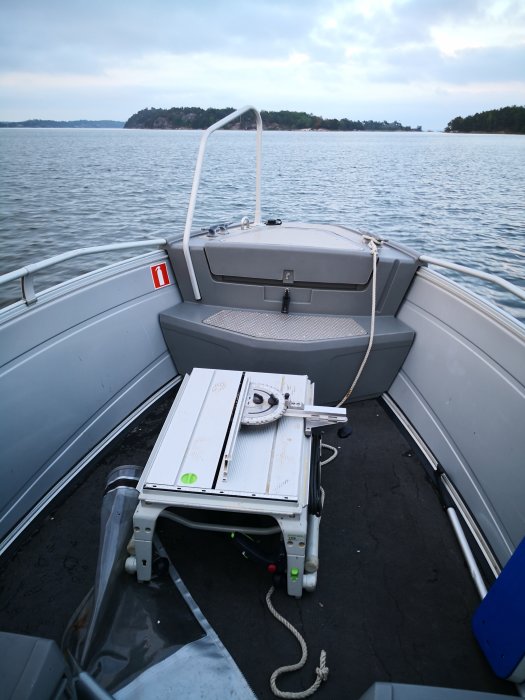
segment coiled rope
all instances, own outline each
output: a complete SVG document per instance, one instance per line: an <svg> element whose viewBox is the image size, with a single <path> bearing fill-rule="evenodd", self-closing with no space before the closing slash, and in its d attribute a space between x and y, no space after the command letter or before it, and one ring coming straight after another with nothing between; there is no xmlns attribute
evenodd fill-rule
<svg viewBox="0 0 525 700"><path fill-rule="evenodd" d="M371 351L374 338L375 328L376 302L376 274L378 250L377 246L382 243L370 236L364 236L365 240L368 240L368 245L372 253L373 260L372 263L372 299L371 322L368 346L364 357L352 384L344 396L336 406L341 407L348 399L351 396L368 360Z"/></svg>
<svg viewBox="0 0 525 700"><path fill-rule="evenodd" d="M308 655L307 645L301 635L294 626L278 613L271 602L271 598L274 591L274 586L271 586L266 596L266 602L269 610L274 617L287 629L295 636L301 646L302 654L301 659L297 663L280 667L273 672L270 679L270 686L273 693L279 698L298 699L309 697L315 693L323 682L327 680L329 671L326 665L326 652L322 649L320 656L319 667L316 668L316 679L310 688L301 692L284 692L278 689L276 683L278 677L286 673L289 673L300 669L305 665Z"/></svg>

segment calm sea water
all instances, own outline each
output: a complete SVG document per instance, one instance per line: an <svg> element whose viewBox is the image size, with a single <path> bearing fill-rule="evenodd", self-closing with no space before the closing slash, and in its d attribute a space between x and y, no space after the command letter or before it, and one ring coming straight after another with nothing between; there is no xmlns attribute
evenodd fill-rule
<svg viewBox="0 0 525 700"><path fill-rule="evenodd" d="M518 286L525 286L525 136L484 135L452 135L437 133L359 133L267 132L263 140L263 217L340 223L400 240L420 251L501 275ZM178 235L183 229L201 131L158 131L39 129L1 129L0 136L0 274L67 250L106 243ZM210 137L194 223L195 227L240 220L246 214L253 216L255 134L222 131ZM106 255L72 261L37 276L38 290L112 260ZM499 290L487 287L485 293L519 318L525 319L525 305ZM18 296L15 285L0 288L0 302ZM481 284L474 280L466 282L477 292Z"/></svg>

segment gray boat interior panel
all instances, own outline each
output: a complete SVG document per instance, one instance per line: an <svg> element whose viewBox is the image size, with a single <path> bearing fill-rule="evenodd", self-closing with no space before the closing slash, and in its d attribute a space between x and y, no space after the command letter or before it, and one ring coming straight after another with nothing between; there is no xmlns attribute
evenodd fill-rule
<svg viewBox="0 0 525 700"><path fill-rule="evenodd" d="M188 373L196 366L308 375L316 384L316 401L323 403L339 401L352 382L366 351L369 339L370 317L349 318L333 317L337 324L332 338L325 322L323 327L324 337L316 333L312 317L294 314L264 314L252 311L227 310L197 303L181 303L160 314L160 319L165 338L176 365L181 373ZM372 353L353 395L354 399L380 395L389 387L406 356L414 337L413 330L395 317L377 317ZM282 339L276 339L275 332L263 337L264 325L260 324L261 333L256 336L241 329L235 330L210 323L217 315L221 316L226 311L230 314L265 316L266 326L271 326L271 319L278 318L278 329ZM347 321L348 328L355 324L365 330L366 334L337 336L342 321ZM315 338L308 340L297 336L297 321L314 326L309 332ZM282 325L294 328L287 335ZM256 322L247 327L257 326Z"/></svg>
<svg viewBox="0 0 525 700"><path fill-rule="evenodd" d="M398 317L416 331L415 340L399 374L389 390L389 394L417 430L460 492L488 540L503 566L525 534L525 471L524 467L525 439L523 408L525 396L525 336L522 326L512 319L495 313L493 308L435 272L423 270L418 273Z"/></svg>
<svg viewBox="0 0 525 700"><path fill-rule="evenodd" d="M2 696L7 699L16 700L65 700L71 695L66 688L71 675L64 658L56 642L52 640L29 636L4 632L0 632L0 672L2 680Z"/></svg>
<svg viewBox="0 0 525 700"><path fill-rule="evenodd" d="M195 301L180 240L172 243L167 249L184 302L174 306L160 316L166 342L180 372L186 373L196 366L216 368L307 374L316 384L316 401L338 402L352 383L367 349L371 325L373 257L365 234L341 226L289 223L282 226L260 225L241 230L238 226L212 235L205 232L190 238L190 252L201 295L199 302ZM383 242L379 247L376 280L376 329L370 358L354 392L353 399L378 396L387 390L405 358L413 338L413 330L394 317L419 265L417 255L407 248ZM286 300L288 313L281 313Z"/></svg>
<svg viewBox="0 0 525 700"><path fill-rule="evenodd" d="M4 480L0 498L0 534L1 540L61 478L117 425L176 375L172 359L167 350L158 321L159 312L181 299L177 289L173 284L155 291L151 280L150 263L164 259L166 254L158 253L154 257L140 258L107 268L103 272L68 283L68 294L60 295L54 290L47 299L44 292L36 305L20 309L2 328L2 367L0 371L0 395L9 397L7 410L0 424L0 462L9 470L9 479Z"/></svg>
<svg viewBox="0 0 525 700"><path fill-rule="evenodd" d="M110 309L118 309L132 300L150 293L171 297L174 303L179 297L176 286L172 285L154 291L150 268L166 260L166 254L160 250L122 261L68 281L39 293L39 300L35 305L27 306L22 303L13 305L2 310L2 343L0 347L0 368L8 364L12 359L22 355L30 347L36 347L63 333L64 329L70 329L103 315ZM15 321L22 324L18 326L19 332L12 332L12 325ZM39 323L34 322L35 314Z"/></svg>
<svg viewBox="0 0 525 700"><path fill-rule="evenodd" d="M509 695L504 695L484 692L480 691L464 690L453 688L427 686L395 683L378 682L373 684L358 700L499 700L508 699Z"/></svg>
<svg viewBox="0 0 525 700"><path fill-rule="evenodd" d="M205 254L212 276L263 279L283 282L283 270L293 270L295 283L324 283L329 279L335 284L367 285L371 274L370 253L366 244L356 236L353 240L341 235L334 227L259 226L247 231L236 231L204 240Z"/></svg>
<svg viewBox="0 0 525 700"><path fill-rule="evenodd" d="M372 293L371 279L372 269L372 255L361 233L338 226L308 226L297 224L289 224L281 227L263 225L242 231L235 228L212 237L205 234L197 235L190 239L191 255L203 302L228 307L241 307L269 311L279 311L285 289L290 290L290 312L325 313L348 315L370 315ZM377 272L377 291L376 308L379 315L395 315L417 268L417 255L408 249L385 242L379 249ZM183 298L187 301L195 301L180 241L174 241L167 248Z"/></svg>

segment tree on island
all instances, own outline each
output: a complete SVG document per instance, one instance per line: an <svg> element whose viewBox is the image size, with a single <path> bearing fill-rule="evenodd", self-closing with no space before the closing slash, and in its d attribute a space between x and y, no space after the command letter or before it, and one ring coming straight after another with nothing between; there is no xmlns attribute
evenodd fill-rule
<svg viewBox="0 0 525 700"><path fill-rule="evenodd" d="M338 131L421 131L420 125L415 129L403 125L399 122L356 121L345 118L341 119L328 119L304 112L298 112L285 110L279 111L268 111L262 110L261 115L265 130L315 130ZM149 108L141 110L129 118L124 127L131 129L205 129L234 111L234 108L211 108L205 109L197 107L174 107L169 109L155 108ZM255 129L255 117L248 112L238 120L225 128L234 129Z"/></svg>
<svg viewBox="0 0 525 700"><path fill-rule="evenodd" d="M30 119L25 121L15 122L0 122L0 128L123 128L124 122L109 120L85 120L63 121L35 119Z"/></svg>
<svg viewBox="0 0 525 700"><path fill-rule="evenodd" d="M525 134L525 106L510 106L503 108L481 112L467 117L457 117L451 120L444 131L446 132L474 133L472 132L483 133Z"/></svg>

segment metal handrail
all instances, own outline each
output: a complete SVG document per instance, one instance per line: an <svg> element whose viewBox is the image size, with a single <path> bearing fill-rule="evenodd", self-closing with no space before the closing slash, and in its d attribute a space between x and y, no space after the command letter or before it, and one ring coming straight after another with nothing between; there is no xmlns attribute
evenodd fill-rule
<svg viewBox="0 0 525 700"><path fill-rule="evenodd" d="M248 105L233 112L209 127L202 135L195 170L183 238L183 251L195 299L200 300L201 296L193 265L191 258L189 242L197 195L199 187L202 167L207 140L210 134L236 119L248 111L253 111L255 114L257 130L256 143L256 183L254 224L261 224L261 210L260 197L261 175L262 129L262 120L259 112L255 107Z"/></svg>
<svg viewBox="0 0 525 700"><path fill-rule="evenodd" d="M167 245L167 240L164 238L156 238L139 241L116 243L77 249L72 250L17 269L9 273L4 274L0 276L0 286L17 279L22 279L22 295L27 304L34 303L36 299L32 283L32 277L37 272L73 258L85 255L122 250L149 247L163 247Z"/></svg>
<svg viewBox="0 0 525 700"><path fill-rule="evenodd" d="M423 255L419 257L419 261L424 263L441 267L455 271L477 278L490 282L503 288L525 302L525 290L515 285L496 275L471 268L434 257Z"/></svg>

